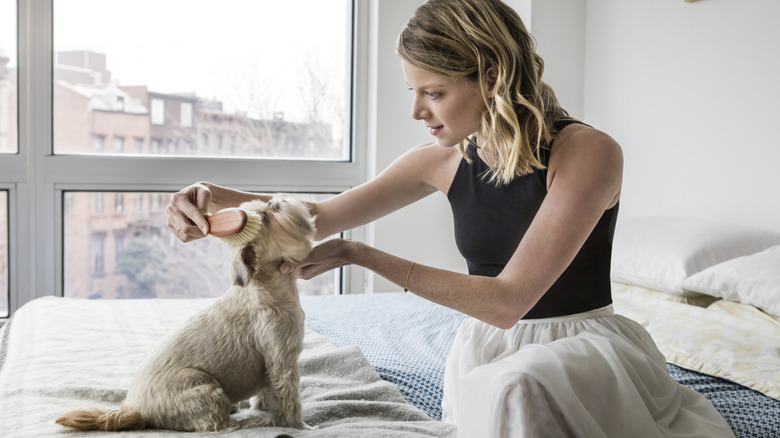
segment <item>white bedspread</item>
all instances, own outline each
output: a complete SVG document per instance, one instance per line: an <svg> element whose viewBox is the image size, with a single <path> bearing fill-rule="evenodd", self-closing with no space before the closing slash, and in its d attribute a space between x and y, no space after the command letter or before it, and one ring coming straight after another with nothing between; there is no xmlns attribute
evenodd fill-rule
<svg viewBox="0 0 780 438"><path fill-rule="evenodd" d="M654 339L667 361L685 368L728 379L780 400L780 321L752 306L719 300L706 307L700 307L673 301L664 294L635 286L613 283L613 299L616 312L635 320L644 326Z"/></svg>
<svg viewBox="0 0 780 438"><path fill-rule="evenodd" d="M55 418L71 409L93 407L117 407L123 399L136 366L162 335L212 300L165 300L89 301L50 297L36 300L22 307L0 333L0 435L4 437L33 437L64 436L115 437L117 433L78 433L54 424ZM287 435L293 437L455 437L455 427L432 420L417 408L405 402L396 387L380 378L357 347L336 347L325 338L307 328L304 351L299 359L304 422L318 429L308 431L274 428L247 429L219 435L233 437L275 437ZM122 432L121 437L171 436L207 436L193 433L145 430L134 432ZM252 415L247 411L240 411L239 416Z"/></svg>

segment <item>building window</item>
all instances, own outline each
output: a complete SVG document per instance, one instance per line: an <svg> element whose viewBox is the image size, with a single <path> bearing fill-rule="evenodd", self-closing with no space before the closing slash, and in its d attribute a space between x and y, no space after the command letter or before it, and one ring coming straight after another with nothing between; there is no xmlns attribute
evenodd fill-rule
<svg viewBox="0 0 780 438"><path fill-rule="evenodd" d="M124 235L116 235L114 240L115 240L115 263L118 267L120 261L122 250L124 246Z"/></svg>
<svg viewBox="0 0 780 438"><path fill-rule="evenodd" d="M103 135L96 135L94 138L93 148L95 152L103 152L105 149L105 141L106 137Z"/></svg>
<svg viewBox="0 0 780 438"><path fill-rule="evenodd" d="M141 154L143 151L143 147L144 139L140 138L135 138L134 141L134 150L136 154Z"/></svg>
<svg viewBox="0 0 780 438"><path fill-rule="evenodd" d="M143 199L144 195L141 193L136 193L135 196L135 208L136 212L140 213L143 212Z"/></svg>
<svg viewBox="0 0 780 438"><path fill-rule="evenodd" d="M180 103L180 123L182 127L193 127L193 108L192 103L186 102Z"/></svg>
<svg viewBox="0 0 780 438"><path fill-rule="evenodd" d="M165 105L163 100L158 98L151 98L150 120L152 125L163 125L165 122Z"/></svg>
<svg viewBox="0 0 780 438"><path fill-rule="evenodd" d="M124 207L124 193L115 193L115 211L116 213L120 213L123 211Z"/></svg>
<svg viewBox="0 0 780 438"><path fill-rule="evenodd" d="M159 154L161 150L161 140L157 139L152 139L151 142L151 151L149 151L153 154Z"/></svg>
<svg viewBox="0 0 780 438"><path fill-rule="evenodd" d="M103 193L97 193L95 197L94 198L95 213L99 214L103 213L104 209L104 198Z"/></svg>
<svg viewBox="0 0 780 438"><path fill-rule="evenodd" d="M105 236L94 236L93 239L94 266L94 274L102 274L104 271L104 258Z"/></svg>
<svg viewBox="0 0 780 438"><path fill-rule="evenodd" d="M119 136L115 136L114 139L114 148L115 152L119 153L123 152L124 146L124 137Z"/></svg>

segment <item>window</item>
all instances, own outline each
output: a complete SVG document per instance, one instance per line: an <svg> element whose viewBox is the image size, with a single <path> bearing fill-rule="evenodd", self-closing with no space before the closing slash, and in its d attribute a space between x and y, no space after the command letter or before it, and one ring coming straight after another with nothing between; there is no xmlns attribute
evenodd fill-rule
<svg viewBox="0 0 780 438"><path fill-rule="evenodd" d="M115 244L114 249L115 258L114 258L116 267L119 265L120 257L122 253L124 246L124 234L116 234L114 240ZM119 295L120 299L123 296Z"/></svg>
<svg viewBox="0 0 780 438"><path fill-rule="evenodd" d="M0 317L7 317L9 312L9 286L8 263L8 191L0 191Z"/></svg>
<svg viewBox="0 0 780 438"><path fill-rule="evenodd" d="M193 110L192 103L186 102L188 103L180 103L180 123L182 127L193 127Z"/></svg>
<svg viewBox="0 0 780 438"><path fill-rule="evenodd" d="M97 0L54 0L55 100L54 152L64 154L79 153L77 142L79 133L100 130L110 137L120 131L122 136L157 136L165 146L172 140L195 141L199 132L243 134L259 145L243 157L275 159L307 159L345 161L350 159L350 125L351 107L347 92L351 83L350 0L303 0L295 2L260 2L248 0L221 3L219 16L230 16L230 20L215 19L213 3L202 1L169 0L162 9L146 0L140 2L108 2ZM204 155L236 156L239 152L216 142L216 135L211 135L213 144L197 151ZM208 23L209 32L192 32L187 23ZM257 17L275 17L257 27ZM187 11L188 20L179 20L182 10ZM138 32L137 23L145 23L144 32ZM122 20L96 18L123 16ZM273 59L273 68L268 68L268 59Z"/></svg>
<svg viewBox="0 0 780 438"><path fill-rule="evenodd" d="M260 2L245 0L217 3L191 0L108 2L97 0L55 0L39 2L0 2L0 45L7 56L13 95L25 95L24 111L15 112L15 103L0 110L0 134L11 110L22 137L15 134L10 153L0 153L0 191L7 191L9 244L5 249L10 270L10 313L31 299L42 296L127 297L152 293L129 283L115 283L117 240L117 221L130 220L136 215L164 215L169 194L199 180L209 180L244 190L270 192L337 193L361 183L367 173L365 160L368 71L368 14L363 3L351 0L302 0L298 2ZM128 253L136 237L157 236L167 242L165 222L133 222L133 228L146 230L138 236L125 231L121 253ZM332 293L363 291L362 270L347 268L333 275L339 278L338 287L329 286ZM208 23L209 32L192 32L191 22ZM365 230L353 230L344 237L363 241ZM274 16L274 22L257 27L257 17ZM91 278L88 286L77 286L77 273ZM126 194L120 212L116 212L116 193ZM202 134L211 135L209 148L201 147ZM217 151L217 133L223 135L222 151ZM76 241L68 234L72 228L81 236ZM275 59L275 68L269 70L266 59ZM116 137L126 140L118 152ZM28 55L17 59L16 47ZM156 204L149 195L163 194ZM137 23L145 23L144 32L138 32Z"/></svg>
<svg viewBox="0 0 780 438"><path fill-rule="evenodd" d="M140 154L143 152L143 148L144 140L143 138L135 138L134 141L134 150L135 154Z"/></svg>
<svg viewBox="0 0 780 438"><path fill-rule="evenodd" d="M115 196L115 211L116 213L120 213L123 211L124 207L124 193L116 193Z"/></svg>
<svg viewBox="0 0 780 438"><path fill-rule="evenodd" d="M100 298L197 297L215 297L223 295L229 282L229 255L227 245L217 238L209 237L185 244L174 237L166 225L167 217L164 210L154 208L147 211L125 212L108 217L93 214L88 210L78 210L64 221L65 280L64 295L68 297L95 298L94 291L101 290ZM299 281L301 295L332 295L340 291L341 277L336 270L309 281ZM65 198L73 200L74 205L86 205L91 201L107 194L100 192L66 192ZM169 197L171 193L134 193L154 205ZM331 195L297 194L303 199L322 200ZM90 244L92 248L92 267L82 262L89 259ZM118 291L121 286L123 293L110 295L110 291ZM115 242L112 248L106 245L106 240Z"/></svg>
<svg viewBox="0 0 780 438"><path fill-rule="evenodd" d="M103 135L96 135L94 138L93 147L95 152L103 152L105 147L105 136Z"/></svg>
<svg viewBox="0 0 780 438"><path fill-rule="evenodd" d="M98 275L103 274L104 270L104 266L105 236L94 236L93 239L94 274Z"/></svg>
<svg viewBox="0 0 780 438"><path fill-rule="evenodd" d="M151 142L151 151L149 151L153 154L159 154L161 150L161 140L157 139L152 139Z"/></svg>
<svg viewBox="0 0 780 438"><path fill-rule="evenodd" d="M16 91L15 86L17 65L16 46L16 1L2 1L0 5L0 153L17 153L17 140Z"/></svg>
<svg viewBox="0 0 780 438"><path fill-rule="evenodd" d="M164 101L161 99L152 98L151 101L151 124L156 125L163 125L165 122L165 113L164 115L165 108Z"/></svg>
<svg viewBox="0 0 780 438"><path fill-rule="evenodd" d="M115 152L120 153L123 151L124 147L124 137L116 136L115 135L114 142L114 148Z"/></svg>
<svg viewBox="0 0 780 438"><path fill-rule="evenodd" d="M94 197L94 212L97 214L102 214L104 210L104 194L102 193L97 193Z"/></svg>

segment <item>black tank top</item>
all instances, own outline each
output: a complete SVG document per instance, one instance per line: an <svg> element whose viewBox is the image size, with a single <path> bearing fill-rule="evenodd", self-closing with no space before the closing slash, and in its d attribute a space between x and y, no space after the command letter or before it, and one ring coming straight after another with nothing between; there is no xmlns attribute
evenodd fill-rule
<svg viewBox="0 0 780 438"><path fill-rule="evenodd" d="M456 243L460 252L466 260L469 274L495 277L501 272L517 248L546 195L547 170L537 170L530 174L515 178L509 185L497 186L486 177L489 167L479 157L475 148L469 145L466 151L472 163L462 159L447 195L453 212ZM568 315L592 310L611 304L610 268L612 243L618 209L616 205L604 213L573 261L533 308L522 319L532 319ZM549 160L549 148L541 148L542 163L547 167ZM560 130L571 122L555 127Z"/></svg>

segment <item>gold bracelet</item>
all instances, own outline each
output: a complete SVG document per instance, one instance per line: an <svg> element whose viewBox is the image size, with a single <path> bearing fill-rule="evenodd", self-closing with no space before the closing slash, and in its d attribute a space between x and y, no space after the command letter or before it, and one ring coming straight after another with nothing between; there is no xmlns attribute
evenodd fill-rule
<svg viewBox="0 0 780 438"><path fill-rule="evenodd" d="M411 264L408 272L407 275L404 288L404 293L408 292L408 283L409 279L412 269L415 264L413 261Z"/></svg>

